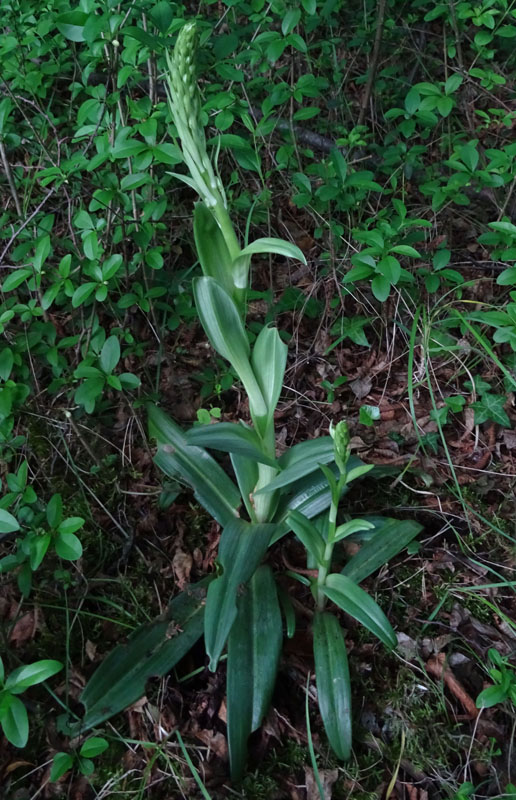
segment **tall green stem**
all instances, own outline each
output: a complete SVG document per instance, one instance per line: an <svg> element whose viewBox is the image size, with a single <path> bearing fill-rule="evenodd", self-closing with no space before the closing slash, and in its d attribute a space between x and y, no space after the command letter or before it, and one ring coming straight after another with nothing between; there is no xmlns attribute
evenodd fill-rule
<svg viewBox="0 0 516 800"><path fill-rule="evenodd" d="M326 597L323 590L328 572L330 568L335 544L335 538L337 527L337 520L338 506L343 487L344 487L346 478L345 474L341 474L340 478L332 491L332 496L329 514L328 523L327 539L322 562L319 566L316 588L316 597L317 607L319 611L323 610L326 603Z"/></svg>
<svg viewBox="0 0 516 800"><path fill-rule="evenodd" d="M211 210L223 235L232 262L231 267L232 278L234 287L233 295L242 310L244 306L248 280L248 267L244 270L239 269L238 261L241 249L234 227L226 207L222 202L218 202Z"/></svg>
<svg viewBox="0 0 516 800"><path fill-rule="evenodd" d="M277 502L277 492L268 492L259 495L254 498L254 506L257 522L269 522ZM258 480L255 488L255 492L269 484L277 474L278 470L266 464L258 463ZM272 421L267 427L263 438L264 452L271 457L275 457L275 439L274 422Z"/></svg>

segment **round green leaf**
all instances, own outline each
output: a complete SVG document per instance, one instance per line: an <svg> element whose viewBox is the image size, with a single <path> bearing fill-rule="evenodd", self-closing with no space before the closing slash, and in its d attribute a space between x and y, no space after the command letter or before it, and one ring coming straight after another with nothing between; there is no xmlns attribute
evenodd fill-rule
<svg viewBox="0 0 516 800"><path fill-rule="evenodd" d="M4 509L0 509L0 533L11 533L19 530L20 526L18 522L15 517Z"/></svg>
<svg viewBox="0 0 516 800"><path fill-rule="evenodd" d="M79 559L82 555L83 550L81 542L75 534L68 534L58 533L58 534L55 540L55 549L57 554L63 559L73 561Z"/></svg>
<svg viewBox="0 0 516 800"><path fill-rule="evenodd" d="M19 667L9 674L4 687L13 694L20 694L29 687L41 683L61 670L63 665L60 661L44 659L27 665Z"/></svg>
<svg viewBox="0 0 516 800"><path fill-rule="evenodd" d="M72 755L64 752L59 752L54 757L50 774L50 781L54 782L64 775L68 770L72 768L74 759Z"/></svg>
<svg viewBox="0 0 516 800"><path fill-rule="evenodd" d="M93 758L103 752L109 747L109 743L104 738L98 737L92 737L82 744L80 751L80 756L86 758Z"/></svg>
<svg viewBox="0 0 516 800"><path fill-rule="evenodd" d="M8 699L8 703L7 707L3 712L0 721L7 740L17 748L23 748L27 744L29 729L27 713L24 705L20 699L11 695Z"/></svg>

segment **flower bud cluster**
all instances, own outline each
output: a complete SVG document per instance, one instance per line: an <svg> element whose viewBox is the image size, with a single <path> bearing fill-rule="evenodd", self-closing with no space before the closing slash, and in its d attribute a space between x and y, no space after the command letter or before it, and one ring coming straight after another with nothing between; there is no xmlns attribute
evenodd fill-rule
<svg viewBox="0 0 516 800"><path fill-rule="evenodd" d="M212 208L220 204L226 207L225 192L219 177L215 173L207 152L204 130L201 119L201 101L195 73L195 60L197 41L196 25L192 22L187 24L181 29L172 55L167 54L169 73L167 77L170 107L181 145L183 155L191 177L191 183L207 206Z"/></svg>
<svg viewBox="0 0 516 800"><path fill-rule="evenodd" d="M341 474L345 474L347 469L347 464L350 454L350 434L348 426L345 421L339 421L335 427L332 422L330 425L329 432L334 442L334 458Z"/></svg>

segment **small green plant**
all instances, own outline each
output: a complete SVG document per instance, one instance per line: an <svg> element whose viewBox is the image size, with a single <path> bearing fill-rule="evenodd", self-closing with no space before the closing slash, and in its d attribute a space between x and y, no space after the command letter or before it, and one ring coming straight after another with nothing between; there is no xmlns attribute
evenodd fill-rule
<svg viewBox="0 0 516 800"><path fill-rule="evenodd" d="M491 666L488 671L491 678L494 682L493 685L487 687L476 697L476 704L478 708L489 708L500 703L510 700L515 707L516 705L516 674L513 667L509 664L507 659L502 657L496 649L490 648L487 655Z"/></svg>
<svg viewBox="0 0 516 800"><path fill-rule="evenodd" d="M325 390L327 395L326 399L329 404L333 403L335 396L336 391L347 382L348 378L345 376L339 376L332 381L326 380L321 381L321 387Z"/></svg>
<svg viewBox="0 0 516 800"><path fill-rule="evenodd" d="M206 424L210 424L216 420L221 418L222 410L218 407L211 407L208 409L202 408L197 410L196 414L198 423L206 425Z"/></svg>
<svg viewBox="0 0 516 800"><path fill-rule="evenodd" d="M76 768L82 775L89 776L94 772L95 765L92 759L106 751L110 744L103 738L94 736L88 739L83 743L78 751L74 753L60 752L56 753L53 759L50 775L50 781L53 782L58 780L67 772L71 769Z"/></svg>
<svg viewBox="0 0 516 800"><path fill-rule="evenodd" d="M21 666L12 671L9 675L5 675L3 662L0 656L0 726L9 742L19 748L23 748L27 744L29 733L29 725L27 712L24 704L18 696L31 687L45 681L61 670L63 665L59 662L54 660L42 660L26 665Z"/></svg>
<svg viewBox="0 0 516 800"><path fill-rule="evenodd" d="M76 379L84 379L75 392L74 398L76 403L82 405L87 413L92 413L95 407L96 402L103 392L106 386L119 391L138 388L141 380L133 374L128 372L117 375L113 373L121 358L120 342L117 336L113 335L106 339L97 354L92 346L88 354L75 370L74 375Z"/></svg>
<svg viewBox="0 0 516 800"><path fill-rule="evenodd" d="M27 463L25 460L16 473L7 474L7 483L10 490L1 500L0 517L0 533L11 534L21 530L17 537L17 551L0 559L0 574L16 570L18 586L24 597L30 594L32 583L32 575L40 566L50 548L62 559L72 561L79 559L82 555L82 545L76 533L84 524L85 520L81 517L73 517L63 518L62 499L60 494L54 494L43 509L38 502L34 489L27 485ZM16 507L16 517L5 509L10 507Z"/></svg>
<svg viewBox="0 0 516 800"><path fill-rule="evenodd" d="M398 257L421 258L420 254L412 245L405 242L406 232L415 226L432 227L426 219L407 219L407 211L403 202L396 199L392 201L397 215L390 221L381 220L374 229L366 230L357 230L353 232L356 240L368 246L351 256L352 269L347 272L343 280L345 285L358 280L372 278L371 287L374 296L380 301L385 301L391 292L392 287L404 282L409 283L414 280L409 271L402 267Z"/></svg>

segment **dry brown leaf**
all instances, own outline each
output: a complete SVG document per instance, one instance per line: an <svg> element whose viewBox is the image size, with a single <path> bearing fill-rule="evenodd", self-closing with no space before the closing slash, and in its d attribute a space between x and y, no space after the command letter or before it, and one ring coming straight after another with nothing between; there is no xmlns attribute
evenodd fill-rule
<svg viewBox="0 0 516 800"><path fill-rule="evenodd" d="M87 640L85 644L85 651L87 656L90 661L94 661L96 656L97 647L98 646L89 640Z"/></svg>
<svg viewBox="0 0 516 800"><path fill-rule="evenodd" d="M9 774L18 768L23 766L32 767L35 765L31 762L23 760L18 760L12 762L5 767L4 772L5 774Z"/></svg>
<svg viewBox="0 0 516 800"><path fill-rule="evenodd" d="M172 567L177 585L179 590L183 590L188 584L193 562L192 555L181 550L177 550L172 561Z"/></svg>
<svg viewBox="0 0 516 800"><path fill-rule="evenodd" d="M10 643L17 647L33 639L37 631L41 629L42 623L42 615L40 610L36 607L18 619L11 632L9 639Z"/></svg>
<svg viewBox="0 0 516 800"><path fill-rule="evenodd" d="M370 378L366 377L367 378L358 378L352 381L349 385L354 395L360 400L367 396L371 390L373 383Z"/></svg>
<svg viewBox="0 0 516 800"><path fill-rule="evenodd" d="M221 759L224 761L228 761L228 750L227 741L225 737L222 733L211 730L203 729L199 729L195 731L195 736L201 741L213 752Z"/></svg>
<svg viewBox="0 0 516 800"><path fill-rule="evenodd" d="M337 780L338 776L338 769L328 770L321 769L319 772L319 778L324 796L324 800L331 800L333 787ZM312 769L305 767L306 800L321 800L320 794L314 774Z"/></svg>

